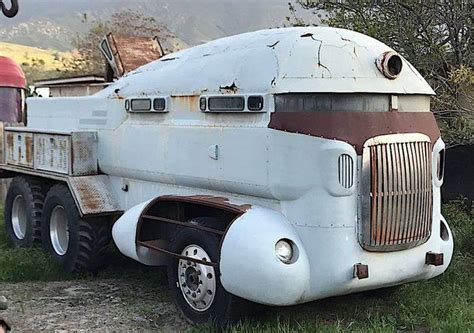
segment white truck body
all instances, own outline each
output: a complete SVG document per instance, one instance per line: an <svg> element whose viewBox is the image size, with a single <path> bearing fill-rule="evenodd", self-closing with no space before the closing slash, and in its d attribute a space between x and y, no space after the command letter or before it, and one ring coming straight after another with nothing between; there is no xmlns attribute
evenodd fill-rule
<svg viewBox="0 0 474 333"><path fill-rule="evenodd" d="M113 226L114 241L124 254L147 265L166 264L166 253L144 246L138 234L141 218L160 197L188 198L198 196L199 200L222 198L223 204L241 210L222 236L219 268L223 287L230 293L255 302L271 305L291 305L327 297L432 278L444 272L449 264L453 250L453 238L440 212L440 187L443 181L437 177L437 159L444 146L442 139L420 129L424 120L415 120L408 127L406 117L433 117L429 110L429 97L435 93L418 72L405 59L398 78L388 79L376 66L377 59L386 52L394 52L389 47L369 37L351 31L322 27L303 27L266 30L226 38L168 55L129 74L94 96L69 98L29 99L28 131L96 132L98 175L82 176L101 179L99 192L110 200L103 206L112 211L124 213ZM348 127L344 134L331 136L273 125L278 115L277 97L287 94L363 95L386 97L390 104L385 116L403 118L405 125L392 128L400 119L380 121L377 133L360 144L343 138L369 129L351 127L351 112L333 110L323 114L337 113L337 120L330 120L325 127ZM397 208L411 214L412 219L428 224L404 241L385 235L385 248L381 236L368 233L374 243L363 243L367 226L366 205L372 198L364 184L367 178L364 160L370 159L370 144L388 147L383 156L396 165L385 162L394 187L382 190L380 207L390 207L389 217L374 221L384 228L410 222L410 218L397 216ZM200 110L202 97L209 103L215 96L238 97L262 96L262 110L250 111L248 101L239 112ZM283 263L275 256L275 244L282 239L290 240L296 253L292 263ZM415 184L425 182L420 192L408 186L397 193L396 176L406 177L413 170L419 177ZM157 98L165 100L165 109L133 111L131 103L152 103ZM437 265L427 264L427 252L444 254L443 262ZM358 263L368 269L368 277L357 273ZM80 182L81 176L66 175L69 183ZM429 156L419 157L425 144L429 147ZM19 167L11 164L4 169L19 172ZM404 148L412 149L410 154L398 155ZM413 194L410 205L401 201ZM409 161L404 172L399 162ZM380 112L365 112L378 118ZM280 112L291 118L293 112ZM354 111L358 117L365 111ZM80 207L80 194L75 194ZM347 123L339 122L347 115Z"/></svg>

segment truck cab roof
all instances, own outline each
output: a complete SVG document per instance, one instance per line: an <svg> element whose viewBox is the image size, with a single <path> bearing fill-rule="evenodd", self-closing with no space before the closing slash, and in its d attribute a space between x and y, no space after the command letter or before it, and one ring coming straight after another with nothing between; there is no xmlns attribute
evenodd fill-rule
<svg viewBox="0 0 474 333"><path fill-rule="evenodd" d="M364 93L433 95L434 91L412 65L402 57L400 57L403 66L396 78L388 78L376 67L377 58L388 52L396 53L390 47L368 36L349 30L327 27L295 27L263 30L224 38L174 53L141 67L125 76L100 94L111 95L117 88L124 96L162 94L177 95L224 94L270 94L297 92L328 93Z"/></svg>

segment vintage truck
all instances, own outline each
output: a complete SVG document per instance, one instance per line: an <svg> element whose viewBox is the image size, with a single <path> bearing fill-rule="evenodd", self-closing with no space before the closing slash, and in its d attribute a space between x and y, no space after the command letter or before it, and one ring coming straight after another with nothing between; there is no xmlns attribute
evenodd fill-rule
<svg viewBox="0 0 474 333"><path fill-rule="evenodd" d="M13 244L27 247L40 237L46 250L69 271L94 270L100 268L111 234L120 252L146 265L167 265L170 290L185 316L196 323L214 319L223 323L240 317L250 304L291 305L334 296L433 278L446 270L453 253L453 236L440 211L440 187L443 181L444 144L430 107L430 97L435 93L411 64L383 43L353 31L324 27L302 27L265 30L229 37L174 53L133 71L95 95L87 97L29 99L28 127L8 127L4 129L5 152L2 176L13 178L5 204L5 222Z"/></svg>

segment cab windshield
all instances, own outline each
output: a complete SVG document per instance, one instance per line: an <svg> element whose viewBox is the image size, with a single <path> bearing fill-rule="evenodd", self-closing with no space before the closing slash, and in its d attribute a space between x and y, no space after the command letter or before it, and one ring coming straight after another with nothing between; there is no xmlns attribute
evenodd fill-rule
<svg viewBox="0 0 474 333"><path fill-rule="evenodd" d="M0 121L13 124L22 122L23 118L24 100L24 92L20 89L5 87L0 87Z"/></svg>
<svg viewBox="0 0 474 333"><path fill-rule="evenodd" d="M394 108L401 112L429 112L430 108L430 96L426 95L393 95L383 94L337 93L290 93L275 95L275 106L276 112L386 112L390 111L392 107L391 103L395 103L393 97L396 97L396 102L397 106Z"/></svg>

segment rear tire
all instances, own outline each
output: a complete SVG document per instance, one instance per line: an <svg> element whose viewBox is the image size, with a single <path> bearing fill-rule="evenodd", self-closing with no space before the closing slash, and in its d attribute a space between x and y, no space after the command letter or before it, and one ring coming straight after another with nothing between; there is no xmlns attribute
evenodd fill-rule
<svg viewBox="0 0 474 333"><path fill-rule="evenodd" d="M102 267L106 256L107 248L111 238L111 225L105 219L83 219L80 215L73 198L67 186L60 184L52 186L47 194L44 205L42 225L42 240L43 246L50 254L53 259L64 267L65 270L72 273L89 272L96 273L98 269Z"/></svg>
<svg viewBox="0 0 474 333"><path fill-rule="evenodd" d="M224 289L220 281L219 267L214 267L171 257L168 266L168 278L170 290L177 305L187 319L196 324L212 322L221 326L238 321L246 315L252 307L252 303L229 293ZM201 260L219 263L219 239L213 234L189 228L184 228L176 233L170 244L170 251L186 256L194 257ZM198 218L188 222L203 225L211 218Z"/></svg>
<svg viewBox="0 0 474 333"><path fill-rule="evenodd" d="M9 187L5 202L5 208L4 217L6 232L9 239L14 247L31 247L37 241L41 241L41 225L44 200L44 196L40 182L33 179L19 176L13 179Z"/></svg>

